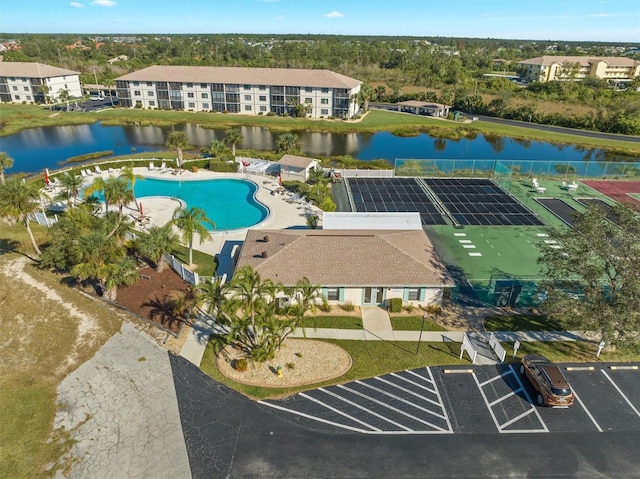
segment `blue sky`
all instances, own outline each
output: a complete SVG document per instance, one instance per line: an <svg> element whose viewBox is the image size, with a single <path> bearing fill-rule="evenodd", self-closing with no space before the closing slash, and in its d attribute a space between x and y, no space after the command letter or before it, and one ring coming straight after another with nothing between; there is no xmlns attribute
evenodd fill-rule
<svg viewBox="0 0 640 479"><path fill-rule="evenodd" d="M0 31L12 33L299 33L361 35L398 35L556 40L584 40L610 42L640 42L640 1L636 0L170 0L7 0L0 7Z"/></svg>

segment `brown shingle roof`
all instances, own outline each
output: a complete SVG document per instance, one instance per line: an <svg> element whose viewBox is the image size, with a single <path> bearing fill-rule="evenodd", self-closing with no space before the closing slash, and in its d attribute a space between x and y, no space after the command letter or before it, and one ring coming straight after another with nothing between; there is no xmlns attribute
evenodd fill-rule
<svg viewBox="0 0 640 479"><path fill-rule="evenodd" d="M238 259L237 268L251 266L263 277L291 286L306 276L312 284L327 286L417 286L450 287L454 284L423 230L416 231L327 230L306 230L249 230ZM266 236L270 239L266 243L262 238ZM266 258L261 255L266 252Z"/></svg>
<svg viewBox="0 0 640 479"><path fill-rule="evenodd" d="M214 83L290 86L301 86L351 89L361 84L362 81L328 70L269 68L222 67L208 66L167 66L155 65L150 67L127 74L116 79L124 81L152 81L175 82Z"/></svg>
<svg viewBox="0 0 640 479"><path fill-rule="evenodd" d="M78 75L78 72L36 62L0 62L0 76L11 77L44 78L56 77L70 75Z"/></svg>
<svg viewBox="0 0 640 479"><path fill-rule="evenodd" d="M294 155L286 154L278 161L279 164L298 168L306 168L314 162L318 162L318 160L311 158L298 156Z"/></svg>

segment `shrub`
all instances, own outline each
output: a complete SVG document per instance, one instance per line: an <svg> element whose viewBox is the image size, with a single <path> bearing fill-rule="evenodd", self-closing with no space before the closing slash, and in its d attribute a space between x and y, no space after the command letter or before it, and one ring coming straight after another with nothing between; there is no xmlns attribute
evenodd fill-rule
<svg viewBox="0 0 640 479"><path fill-rule="evenodd" d="M442 308L440 305L436 304L430 304L423 308L427 313L435 315L440 315L442 312Z"/></svg>
<svg viewBox="0 0 640 479"><path fill-rule="evenodd" d="M348 312L352 312L355 310L355 306L349 301L348 301L340 305L340 307L345 311Z"/></svg>
<svg viewBox="0 0 640 479"><path fill-rule="evenodd" d="M409 313L413 311L414 307L412 304L407 304L403 306L402 309Z"/></svg>
<svg viewBox="0 0 640 479"><path fill-rule="evenodd" d="M275 112L269 111L266 116L274 116L276 115Z"/></svg>
<svg viewBox="0 0 640 479"><path fill-rule="evenodd" d="M286 362L286 367L289 369L295 369L295 364L292 362L288 362L287 364Z"/></svg>
<svg viewBox="0 0 640 479"><path fill-rule="evenodd" d="M326 298L323 298L323 301L318 307L321 311L327 313L331 310L331 306L328 302Z"/></svg>
<svg viewBox="0 0 640 479"><path fill-rule="evenodd" d="M400 313L402 310L402 299L400 298L391 298L390 300L390 304L389 311L393 313Z"/></svg>
<svg viewBox="0 0 640 479"><path fill-rule="evenodd" d="M246 359L243 358L235 361L235 369L239 372L244 372L247 370L248 364Z"/></svg>

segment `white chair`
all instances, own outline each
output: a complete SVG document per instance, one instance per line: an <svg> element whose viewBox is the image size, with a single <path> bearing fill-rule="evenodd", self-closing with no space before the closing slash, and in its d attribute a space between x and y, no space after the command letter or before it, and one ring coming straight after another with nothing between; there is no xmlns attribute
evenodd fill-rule
<svg viewBox="0 0 640 479"><path fill-rule="evenodd" d="M166 162L162 162L162 163L159 169L160 173L166 173L170 171L171 171L171 169L167 167Z"/></svg>
<svg viewBox="0 0 640 479"><path fill-rule="evenodd" d="M148 167L149 171L156 170L158 169L155 165L153 161L151 161L150 163L149 161L149 165Z"/></svg>
<svg viewBox="0 0 640 479"><path fill-rule="evenodd" d="M96 173L97 174L101 175L103 172L99 166L97 165L95 165L94 169Z"/></svg>

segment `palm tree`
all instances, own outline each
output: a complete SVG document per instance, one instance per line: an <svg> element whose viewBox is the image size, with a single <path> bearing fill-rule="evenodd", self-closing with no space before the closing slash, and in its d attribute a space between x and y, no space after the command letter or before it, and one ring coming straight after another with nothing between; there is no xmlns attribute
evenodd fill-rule
<svg viewBox="0 0 640 479"><path fill-rule="evenodd" d="M363 83L361 86L360 91L358 95L358 103L362 104L364 112L368 110L369 101L370 101L374 94L374 90L373 90L372 86L367 83Z"/></svg>
<svg viewBox="0 0 640 479"><path fill-rule="evenodd" d="M233 128L226 131L223 141L227 144L231 145L232 151L234 158L236 154L236 145L240 144L243 140L243 136L241 135L240 130L236 128Z"/></svg>
<svg viewBox="0 0 640 479"><path fill-rule="evenodd" d="M39 186L36 182L28 183L23 183L19 178L9 178L6 182L0 185L0 215L4 215L15 218L19 221L23 221L28 233L35 251L39 256L41 252L36 242L31 229L29 215L40 209L39 198L40 200L40 191Z"/></svg>
<svg viewBox="0 0 640 479"><path fill-rule="evenodd" d="M216 228L214 222L207 217L204 210L197 207L193 207L186 209L179 207L174 211L172 223L182 231L182 238L184 242L188 244L189 252L189 265L193 264L192 256L194 235L197 233L200 239L200 244L203 244L206 239L210 239L211 235L204 224L210 225L212 228Z"/></svg>
<svg viewBox="0 0 640 479"><path fill-rule="evenodd" d="M0 184L4 185L5 183L4 170L11 168L14 164L14 159L9 156L6 152L0 152Z"/></svg>
<svg viewBox="0 0 640 479"><path fill-rule="evenodd" d="M114 106L113 99L112 91L112 87L115 86L115 82L112 78L108 78L103 81L104 86L108 89L111 106L112 107Z"/></svg>
<svg viewBox="0 0 640 479"><path fill-rule="evenodd" d="M140 279L136 267L135 261L129 257L124 257L118 262L109 264L105 271L104 285L105 287L104 297L113 301L115 301L117 296L117 288L120 286L126 286L134 284Z"/></svg>
<svg viewBox="0 0 640 479"><path fill-rule="evenodd" d="M104 196L105 210L105 215L108 210L108 206L109 204L105 189L106 187L106 182L104 178L99 176L84 190L85 197L90 196L94 193L103 192Z"/></svg>
<svg viewBox="0 0 640 479"><path fill-rule="evenodd" d="M150 228L148 232L140 235L138 239L138 248L141 253L155 263L155 270L159 273L163 271L165 262L164 257L165 253L172 251L179 243L179 239L177 235L173 233L171 221L162 227L154 226Z"/></svg>
<svg viewBox="0 0 640 479"><path fill-rule="evenodd" d="M206 305L206 312L210 315L215 315L217 310L219 310L221 305L224 300L224 290L220 278L199 284L195 287L196 291L196 304L200 307Z"/></svg>
<svg viewBox="0 0 640 479"><path fill-rule="evenodd" d="M299 152L301 147L300 140L297 134L291 133L287 133L279 136L276 141L276 152L279 153L290 154L294 153Z"/></svg>
<svg viewBox="0 0 640 479"><path fill-rule="evenodd" d="M143 176L133 173L133 167L128 166L123 168L121 176L129 181L133 196L136 207L139 211L139 204L135 195L135 183L137 179L143 179Z"/></svg>
<svg viewBox="0 0 640 479"><path fill-rule="evenodd" d="M58 94L59 100L65 102L67 107L67 112L69 109L69 103L70 93L68 89L63 89L58 92Z"/></svg>
<svg viewBox="0 0 640 479"><path fill-rule="evenodd" d="M73 173L73 171L68 171L59 177L63 190L60 196L66 199L70 206L75 206L78 197L82 186L83 181L82 177Z"/></svg>
<svg viewBox="0 0 640 479"><path fill-rule="evenodd" d="M177 154L178 167L182 167L183 161L183 150L191 147L190 146L189 141L185 132L179 131L172 131L167 137L166 143L166 147L173 150L176 150Z"/></svg>
<svg viewBox="0 0 640 479"><path fill-rule="evenodd" d="M118 206L118 218L113 228L108 235L109 238L114 234L122 222L123 214L123 206L135 200L134 195L129 182L126 178L121 176L121 177L108 179L105 183L104 191L105 195L105 202L108 198L109 203Z"/></svg>
<svg viewBox="0 0 640 479"><path fill-rule="evenodd" d="M228 148L226 144L222 141L218 140L211 141L209 148L209 153L212 157L217 158L221 158L228 153Z"/></svg>

